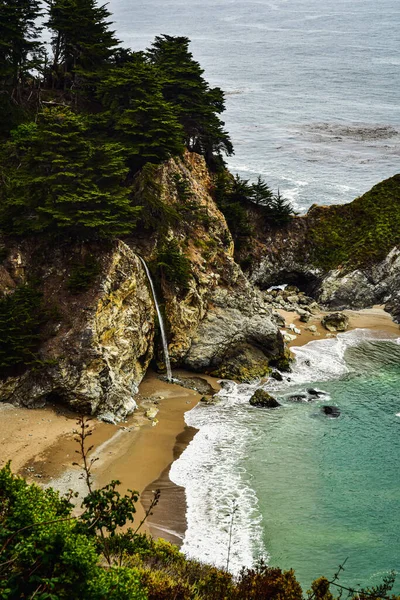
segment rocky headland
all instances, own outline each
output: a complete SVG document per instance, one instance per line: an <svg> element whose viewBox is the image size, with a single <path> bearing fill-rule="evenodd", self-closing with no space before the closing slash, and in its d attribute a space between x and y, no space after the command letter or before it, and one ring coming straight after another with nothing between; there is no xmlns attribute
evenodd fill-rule
<svg viewBox="0 0 400 600"><path fill-rule="evenodd" d="M140 256L150 267L164 317L172 366L243 381L263 377L274 367L285 369L289 363L284 341L290 342L293 331L281 333L285 323L281 310L295 312L301 322L312 331L317 326L307 323L324 309L329 310L358 309L384 303L395 319L400 319L400 251L397 246L399 231L395 210L400 202L400 175L385 181L354 202L344 206L312 207L306 215L292 219L288 226L270 227L261 220L256 208L248 212L254 235L235 255L234 242L224 216L213 199L213 178L202 157L187 151L182 159L172 159L156 168L153 173L162 204L180 215L161 235L156 229L110 243L50 241L33 237L22 240L3 238L0 272L0 293L8 296L22 283L35 280L43 297L45 317L41 326L36 360L33 365L4 372L0 383L0 400L22 406L43 407L48 401L62 403L77 411L95 415L112 422L120 420L135 409L137 388L150 364L162 369L163 359L153 299ZM172 244L177 262L184 261L185 281L175 276L160 249L164 243ZM182 194L186 203L190 200L190 212L182 210ZM287 284L285 291L268 289L279 284ZM388 230L381 224L388 219ZM88 271L91 260L95 267Z"/></svg>

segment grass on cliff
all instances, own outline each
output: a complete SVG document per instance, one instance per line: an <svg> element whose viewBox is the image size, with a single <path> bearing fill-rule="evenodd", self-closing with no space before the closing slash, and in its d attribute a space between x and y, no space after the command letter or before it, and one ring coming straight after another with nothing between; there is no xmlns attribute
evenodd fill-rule
<svg viewBox="0 0 400 600"><path fill-rule="evenodd" d="M310 221L309 240L311 244L313 261L317 265L327 270L339 267L344 267L350 269L361 267L367 267L383 259L394 246L400 243L400 174L378 184L365 194L348 204L328 207L312 207L308 213Z"/></svg>

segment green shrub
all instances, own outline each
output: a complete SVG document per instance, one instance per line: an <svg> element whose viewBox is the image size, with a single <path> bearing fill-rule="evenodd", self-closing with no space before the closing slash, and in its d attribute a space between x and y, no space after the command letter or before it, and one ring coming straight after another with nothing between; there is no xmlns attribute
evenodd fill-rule
<svg viewBox="0 0 400 600"><path fill-rule="evenodd" d="M161 274L169 282L177 286L182 291L187 291L189 288L189 283L192 275L191 268L191 264L189 260L181 251L179 245L175 239L164 242L164 243L158 253L156 261L157 267Z"/></svg>
<svg viewBox="0 0 400 600"><path fill-rule="evenodd" d="M89 253L84 259L82 263L74 265L72 269L67 283L67 287L69 291L75 294L88 290L101 271L101 266L93 255Z"/></svg>
<svg viewBox="0 0 400 600"><path fill-rule="evenodd" d="M40 325L45 321L45 314L42 304L42 295L32 284L26 284L19 287L12 293L0 300L0 375L4 375L8 368L35 363L36 359L36 352L39 341L39 333Z"/></svg>

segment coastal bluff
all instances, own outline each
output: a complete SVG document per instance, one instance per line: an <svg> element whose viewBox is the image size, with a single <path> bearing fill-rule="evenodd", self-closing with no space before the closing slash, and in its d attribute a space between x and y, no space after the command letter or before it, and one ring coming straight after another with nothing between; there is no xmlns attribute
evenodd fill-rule
<svg viewBox="0 0 400 600"><path fill-rule="evenodd" d="M272 313L259 289L250 283L233 257L233 242L224 217L212 198L213 181L203 158L187 151L182 158L170 160L153 169L152 179L163 207L180 215L161 232L161 226L115 241L106 242L84 241L58 242L43 236L20 239L3 237L1 241L0 296L8 299L23 285L34 285L41 297L41 315L35 351L31 364L21 364L14 368L1 370L0 401L31 407L43 407L48 401L63 403L78 412L96 415L116 423L136 408L134 397L150 363L164 365L153 298L140 257L149 265L156 288L167 331L170 357L173 368L180 366L221 376L248 380L268 372L269 361L284 355L283 339ZM186 267L184 284L176 275L176 265ZM182 211L182 195L191 205L190 213ZM147 185L139 180L135 186Z"/></svg>
<svg viewBox="0 0 400 600"><path fill-rule="evenodd" d="M326 206L313 205L306 214L295 218L288 224L278 230L265 227L255 209L249 217L253 221L255 233L253 247L248 256L237 256L238 261L245 259L252 265L246 269L249 279L261 289L284 283L296 285L329 310L360 309L368 308L378 304L384 305L396 322L400 322L400 173L375 186L362 196L347 204Z"/></svg>

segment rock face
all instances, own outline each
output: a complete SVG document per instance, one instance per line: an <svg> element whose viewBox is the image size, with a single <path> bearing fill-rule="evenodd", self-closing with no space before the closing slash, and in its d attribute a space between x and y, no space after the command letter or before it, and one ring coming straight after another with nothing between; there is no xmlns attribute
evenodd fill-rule
<svg viewBox="0 0 400 600"><path fill-rule="evenodd" d="M182 365L197 372L206 371L218 376L246 381L266 375L270 358L279 358L284 349L283 339L261 292L249 283L233 256L233 242L224 217L211 197L212 181L203 158L193 153L187 153L183 159L170 160L159 170L159 182L163 190L163 201L176 210L181 210L173 182L178 177L185 181L193 202L197 203L199 219L176 226L166 235L179 242L182 252L190 261L192 274L187 290L183 293L166 280L161 281L167 323L170 358L173 366Z"/></svg>
<svg viewBox="0 0 400 600"><path fill-rule="evenodd" d="M400 202L400 174L377 185L361 197L348 204L337 206L312 206L306 215L296 218L284 228L279 230L269 229L257 222L254 246L253 261L250 279L264 290L273 285L294 284L305 293L312 296L326 309L336 310L368 308L376 304L383 304L396 320L400 323L400 234L398 221L392 217L398 213ZM346 244L340 244L343 239L347 240ZM358 223L352 228L351 223Z"/></svg>
<svg viewBox="0 0 400 600"><path fill-rule="evenodd" d="M42 406L49 400L62 402L77 411L97 415L106 420L114 421L122 419L135 408L134 394L153 357L160 363L164 359L159 347L154 305L145 272L138 255L157 266L157 252L164 239L175 241L190 263L191 274L188 286L183 290L158 272L157 288L164 311L172 366L185 366L195 371L212 371L226 377L248 380L266 374L270 359L280 359L284 349L283 339L261 293L249 283L233 257L233 242L224 218L211 197L212 181L203 157L187 152L183 158L171 160L158 167L157 176L163 202L179 214L185 210L176 182L177 177L185 182L185 193L197 210L190 208L190 218L183 218L160 237L159 232L140 234L123 241L105 244L88 243L52 245L37 238L20 242L4 242L8 257L0 263L0 297L11 292L33 275L39 280L45 304L55 314L46 325L38 355L42 365L40 370L27 368L24 372L0 380L0 400L31 407ZM74 264L88 254L93 255L99 266L98 274L85 292L73 293L68 286Z"/></svg>
<svg viewBox="0 0 400 600"><path fill-rule="evenodd" d="M282 405L272 396L265 391L261 389L257 389L249 401L250 405L255 407L270 408L276 408Z"/></svg>
<svg viewBox="0 0 400 600"><path fill-rule="evenodd" d="M217 376L242 380L250 380L265 375L268 370L269 359L282 355L284 348L283 340L264 305L261 295L255 290L242 278L241 285L234 290L222 289L216 289L211 298L212 306L199 326L188 352L184 358L184 363L187 367L196 371L211 370Z"/></svg>
<svg viewBox="0 0 400 600"><path fill-rule="evenodd" d="M347 330L349 325L349 320L347 316L343 313L338 312L336 313L332 313L325 316L324 317L321 322L325 329L331 332L342 332Z"/></svg>
<svg viewBox="0 0 400 600"><path fill-rule="evenodd" d="M148 289L146 276L138 258L126 244L118 242L106 257L106 266L94 293L84 295L76 299L61 291L63 276L59 277L49 272L47 278L53 289L47 291L66 303L59 308L66 311L57 331L40 349L40 356L43 366L38 370L27 370L23 375L0 381L0 400L30 407L43 406L48 399L59 401L67 404L76 411L94 414L111 421L122 419L135 409L134 395L153 355L155 320L153 301ZM62 268L56 257L50 269ZM26 259L25 265L29 270L29 263Z"/></svg>

